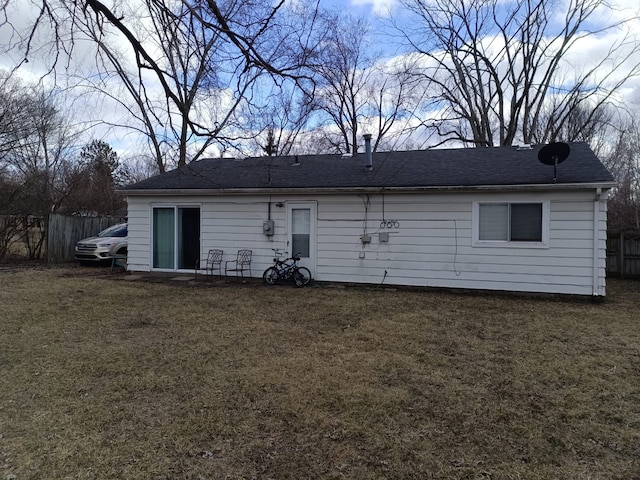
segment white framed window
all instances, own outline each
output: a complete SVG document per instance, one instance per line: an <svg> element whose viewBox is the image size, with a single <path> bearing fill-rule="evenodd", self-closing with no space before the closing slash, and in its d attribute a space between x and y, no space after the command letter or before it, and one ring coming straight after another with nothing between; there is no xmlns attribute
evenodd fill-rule
<svg viewBox="0 0 640 480"><path fill-rule="evenodd" d="M547 248L549 243L549 201L526 201L510 202L473 202L473 246L493 246L536 247Z"/></svg>

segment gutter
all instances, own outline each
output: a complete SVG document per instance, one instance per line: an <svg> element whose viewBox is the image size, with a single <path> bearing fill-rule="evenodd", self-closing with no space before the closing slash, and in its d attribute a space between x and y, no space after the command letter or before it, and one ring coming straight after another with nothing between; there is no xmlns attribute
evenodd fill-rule
<svg viewBox="0 0 640 480"><path fill-rule="evenodd" d="M599 182L593 183L541 184L509 185L450 186L398 187L320 187L300 188L296 187L270 188L250 188L190 189L121 189L117 192L129 196L149 196L153 195L164 196L173 196L177 195L192 196L200 195L208 196L267 194L319 194L326 195L340 193L370 194L385 192L414 193L430 192L437 193L454 193L491 191L514 192L543 191L558 191L588 189L608 189L616 186L616 182Z"/></svg>

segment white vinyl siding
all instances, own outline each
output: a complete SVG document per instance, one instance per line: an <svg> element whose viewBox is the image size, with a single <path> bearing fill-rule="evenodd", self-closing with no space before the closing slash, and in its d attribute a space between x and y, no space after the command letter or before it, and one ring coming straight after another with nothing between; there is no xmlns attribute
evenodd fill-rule
<svg viewBox="0 0 640 480"><path fill-rule="evenodd" d="M202 209L201 240L202 257L211 248L223 248L225 260L232 259L239 248L253 249L252 276L259 277L272 260L272 248L291 249L288 244L287 203L317 202L317 217L315 225L316 255L313 275L319 281L517 291L592 295L594 247L593 235L594 189L577 192L485 193L387 193L364 195L273 195L190 197L171 197L172 202L199 203ZM543 203L543 242L493 242L492 248L477 248L474 217L477 205L484 203ZM166 197L147 197L131 196L129 200L129 265L131 270L149 271L150 205L168 201ZM598 214L597 291L604 295L606 235L606 202L603 195ZM263 234L262 223L270 216L276 226L272 237ZM359 237L365 233L371 237L371 243L363 245Z"/></svg>

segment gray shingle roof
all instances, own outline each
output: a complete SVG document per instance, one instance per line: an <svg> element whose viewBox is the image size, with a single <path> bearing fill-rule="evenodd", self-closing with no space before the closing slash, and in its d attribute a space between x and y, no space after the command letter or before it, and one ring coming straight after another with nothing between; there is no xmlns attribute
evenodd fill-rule
<svg viewBox="0 0 640 480"><path fill-rule="evenodd" d="M204 159L124 188L125 193L138 193L142 191L175 190L274 190L309 189L330 191L334 189L431 188L536 185L548 185L553 183L553 167L539 163L538 152L542 146L534 146L527 150L520 150L515 147L501 147L385 152L373 154L373 171L366 171L364 153L343 159L340 155L320 155L298 156L299 164L295 163L296 157L256 157L239 160L231 159ZM615 180L585 143L570 143L571 154L557 169L557 184L610 184Z"/></svg>

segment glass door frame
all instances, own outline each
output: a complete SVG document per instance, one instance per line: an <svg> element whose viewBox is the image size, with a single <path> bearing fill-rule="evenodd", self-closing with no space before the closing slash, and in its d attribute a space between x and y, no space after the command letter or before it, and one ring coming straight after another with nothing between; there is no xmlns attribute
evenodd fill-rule
<svg viewBox="0 0 640 480"><path fill-rule="evenodd" d="M170 272L179 271L189 271L195 269L195 261L193 266L183 266L183 268L179 268L181 254L180 249L184 242L180 239L182 215L179 214L181 209L196 209L199 211L198 220L199 226L196 257L200 259L202 246L201 238L202 234L202 204L178 204L173 203L169 204L151 204L149 238L150 236L149 247L149 262L150 270ZM159 267L154 267L155 223L155 217L154 212L158 209L173 209L173 268Z"/></svg>

